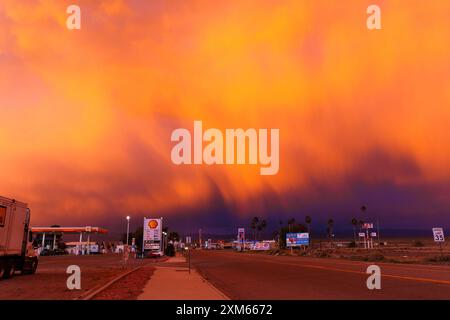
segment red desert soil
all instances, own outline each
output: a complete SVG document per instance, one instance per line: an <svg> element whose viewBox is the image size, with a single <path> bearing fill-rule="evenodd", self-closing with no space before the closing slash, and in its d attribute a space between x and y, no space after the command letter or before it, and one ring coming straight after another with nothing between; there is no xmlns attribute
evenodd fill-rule
<svg viewBox="0 0 450 320"><path fill-rule="evenodd" d="M135 271L130 274L119 280L103 291L94 297L93 300L135 300L143 291L143 289L147 282L151 277L155 269L153 265L147 265Z"/></svg>

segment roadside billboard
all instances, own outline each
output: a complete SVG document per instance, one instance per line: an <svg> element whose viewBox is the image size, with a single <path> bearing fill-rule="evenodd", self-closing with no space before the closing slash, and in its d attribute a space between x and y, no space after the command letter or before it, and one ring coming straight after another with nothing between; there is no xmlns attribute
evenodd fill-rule
<svg viewBox="0 0 450 320"><path fill-rule="evenodd" d="M261 241L257 241L259 242L255 242L250 245L250 249L252 250L263 251L270 250L270 243Z"/></svg>
<svg viewBox="0 0 450 320"><path fill-rule="evenodd" d="M143 233L143 250L159 250L162 236L162 218L144 218Z"/></svg>
<svg viewBox="0 0 450 320"><path fill-rule="evenodd" d="M289 247L304 246L308 246L309 244L309 233L287 233L286 236L286 246Z"/></svg>

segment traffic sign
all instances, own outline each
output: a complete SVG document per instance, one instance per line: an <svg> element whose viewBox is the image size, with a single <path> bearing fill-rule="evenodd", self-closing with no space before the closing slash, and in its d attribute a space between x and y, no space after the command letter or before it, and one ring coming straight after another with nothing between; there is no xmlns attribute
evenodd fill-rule
<svg viewBox="0 0 450 320"><path fill-rule="evenodd" d="M434 241L437 242L444 242L445 240L445 238L443 228L434 228L432 229L433 233Z"/></svg>

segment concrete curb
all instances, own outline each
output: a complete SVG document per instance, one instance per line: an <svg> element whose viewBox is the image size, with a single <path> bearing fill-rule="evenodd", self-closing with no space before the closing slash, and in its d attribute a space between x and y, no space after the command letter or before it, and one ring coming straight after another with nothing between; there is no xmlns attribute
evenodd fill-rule
<svg viewBox="0 0 450 320"><path fill-rule="evenodd" d="M144 266L139 266L131 270L127 271L123 273L111 280L107 283L99 288L94 288L89 290L85 293L82 295L78 297L73 299L74 300L90 300L101 292L106 289L113 284L126 276L142 268Z"/></svg>
<svg viewBox="0 0 450 320"><path fill-rule="evenodd" d="M197 273L205 283L209 286L220 295L225 299L223 300L231 300L227 295L216 287L205 278L199 270L195 269Z"/></svg>

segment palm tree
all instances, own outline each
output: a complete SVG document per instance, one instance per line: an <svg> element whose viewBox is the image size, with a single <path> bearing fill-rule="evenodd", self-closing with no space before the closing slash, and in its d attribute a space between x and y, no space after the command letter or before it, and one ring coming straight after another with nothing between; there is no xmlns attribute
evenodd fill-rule
<svg viewBox="0 0 450 320"><path fill-rule="evenodd" d="M361 230L363 227L363 225L366 223L362 220L359 220L358 224L359 224Z"/></svg>
<svg viewBox="0 0 450 320"><path fill-rule="evenodd" d="M353 227L354 237L354 241L356 247L356 240L357 242L356 233L356 228L358 224L358 220L355 218L354 217L351 221L351 223Z"/></svg>
<svg viewBox="0 0 450 320"><path fill-rule="evenodd" d="M310 246L312 246L311 235L310 225L312 221L312 218L310 216L306 216L305 218L305 222L307 225L307 229L309 237Z"/></svg>
<svg viewBox="0 0 450 320"><path fill-rule="evenodd" d="M307 228L309 234L310 232L310 225L312 221L311 217L310 216L306 216L305 219L305 223L307 224Z"/></svg>
<svg viewBox="0 0 450 320"><path fill-rule="evenodd" d="M256 231L259 220L259 218L255 216L252 220L251 223L251 228L253 229L254 237L255 242L256 240Z"/></svg>
<svg viewBox="0 0 450 320"><path fill-rule="evenodd" d="M267 224L266 220L262 220L258 226L257 225L258 232L262 232L267 226Z"/></svg>
<svg viewBox="0 0 450 320"><path fill-rule="evenodd" d="M294 226L296 222L295 218L292 218L288 220L289 233L290 231L291 233L291 226Z"/></svg>
<svg viewBox="0 0 450 320"><path fill-rule="evenodd" d="M327 229L329 237L330 238L331 246L333 246L332 242L333 240L333 230L334 220L330 218L328 221L328 231Z"/></svg>
<svg viewBox="0 0 450 320"><path fill-rule="evenodd" d="M367 209L367 208L364 204L363 207L362 205L360 209L363 215L363 217L365 213Z"/></svg>

